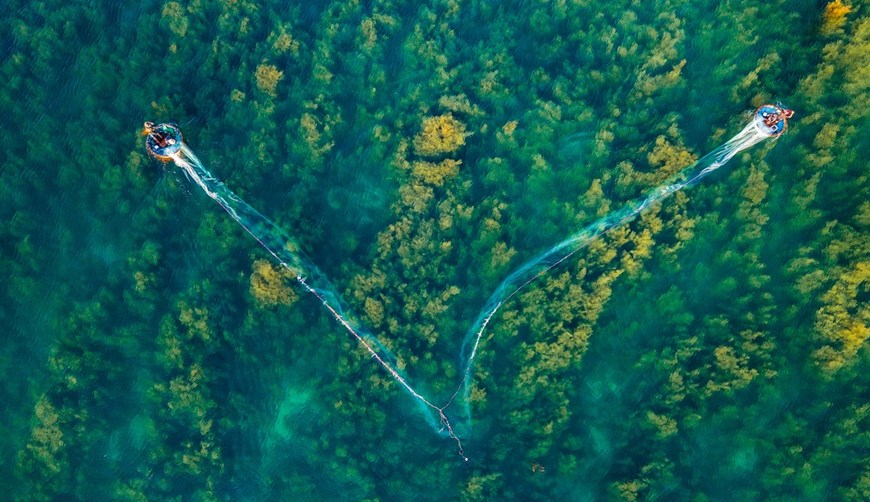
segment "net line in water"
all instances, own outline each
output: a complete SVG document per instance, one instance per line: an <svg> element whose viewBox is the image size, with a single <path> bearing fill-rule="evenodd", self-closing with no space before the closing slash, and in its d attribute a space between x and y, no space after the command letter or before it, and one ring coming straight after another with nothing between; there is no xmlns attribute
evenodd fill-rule
<svg viewBox="0 0 870 502"><path fill-rule="evenodd" d="M190 148L182 142L179 149L164 156L173 161L211 198L262 245L280 264L291 272L303 289L316 297L330 314L413 399L429 424L438 432L445 434L456 442L459 455L468 462L461 440L445 411L462 394L464 404L460 417L466 430L471 430L470 387L474 364L484 332L497 311L522 289L609 231L630 221L647 208L684 188L694 185L704 177L725 164L738 153L770 137L777 137L785 129L785 119L772 125L762 121L763 106L738 134L644 195L592 223L528 261L504 279L489 298L464 337L460 354L461 378L455 390L443 406L436 405L410 385L405 375L387 360L396 360L392 353L369 331L353 322L343 309L341 300L327 278L311 260L307 258L293 238L270 220L245 202L208 171ZM769 111L783 112L783 108L765 105Z"/></svg>
<svg viewBox="0 0 870 502"><path fill-rule="evenodd" d="M704 177L725 164L738 153L770 137L769 133L758 127L754 119L732 138L668 179L642 197L633 201L597 220L525 263L503 280L489 298L465 336L460 353L460 363L464 365L459 386L448 402L445 409L464 388L465 419L470 420L469 395L473 364L483 335L487 326L500 307L526 286L551 270L606 233L632 220L647 208L684 188L694 185Z"/></svg>
<svg viewBox="0 0 870 502"><path fill-rule="evenodd" d="M273 222L246 203L207 170L195 154L185 143L179 151L169 156L210 198L215 201L274 257L280 265L290 270L304 290L314 295L332 316L370 355L408 393L414 398L430 425L437 430L445 433L456 442L459 454L467 461L460 438L455 432L444 411L447 405L440 407L430 401L409 384L405 376L385 359L395 359L388 349L365 329L352 323L342 309L342 304L330 283L311 260L307 259L293 239Z"/></svg>

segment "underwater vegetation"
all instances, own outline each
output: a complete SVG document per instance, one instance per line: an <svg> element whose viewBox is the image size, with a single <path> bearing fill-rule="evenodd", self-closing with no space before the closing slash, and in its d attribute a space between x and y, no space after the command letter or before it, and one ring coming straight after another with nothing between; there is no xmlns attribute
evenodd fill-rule
<svg viewBox="0 0 870 502"><path fill-rule="evenodd" d="M383 1L317 2L74 2L13 0L0 16L0 217L0 322L3 329L0 485L11 500L506 500L708 500L867 500L870 496L868 372L868 109L870 18L860 2L596 2ZM467 388L468 414L458 414L465 463L450 440L432 433L414 401L278 262L175 167L150 158L143 147L142 121L177 122L204 165L237 195L293 237L288 252L317 264L353 324L367 327L388 362L436 404L448 401L463 375L465 333L508 274L570 235L638 199L738 133L760 105L779 100L796 111L786 134L739 153L687 192L679 190L594 241L511 297L488 322Z"/></svg>

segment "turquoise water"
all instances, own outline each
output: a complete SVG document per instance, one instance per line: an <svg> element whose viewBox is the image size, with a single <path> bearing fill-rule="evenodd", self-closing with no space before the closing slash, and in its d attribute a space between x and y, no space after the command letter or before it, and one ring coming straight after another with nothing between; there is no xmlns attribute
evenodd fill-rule
<svg viewBox="0 0 870 502"><path fill-rule="evenodd" d="M867 466L867 209L866 60L869 24L864 4L800 2L511 3L481 2L141 3L13 2L0 16L0 213L1 377L0 485L11 500L823 500L866 500L870 495ZM745 151L691 189L676 195L597 241L522 291L498 311L483 337L470 390L471 421L461 431L466 463L451 439L432 430L413 401L313 299L270 263L270 255L179 170L146 157L139 132L143 120L177 121L202 162L233 191L288 232L348 304L351 320L370 328L418 390L442 404L460 382L462 337L496 286L521 264L650 189L740 131L757 105L778 99L797 112L787 135Z"/></svg>

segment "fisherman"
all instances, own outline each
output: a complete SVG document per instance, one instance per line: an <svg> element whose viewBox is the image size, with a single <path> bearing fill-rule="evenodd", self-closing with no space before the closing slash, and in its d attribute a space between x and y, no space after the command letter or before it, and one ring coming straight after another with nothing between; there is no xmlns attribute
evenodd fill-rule
<svg viewBox="0 0 870 502"><path fill-rule="evenodd" d="M161 131L155 129L154 123L150 121L144 122L145 133L154 140L155 144L160 148L165 148L175 143L174 139L168 138L168 134Z"/></svg>
<svg viewBox="0 0 870 502"><path fill-rule="evenodd" d="M793 110L782 108L778 105L774 112L762 112L762 116L764 125L775 130L777 129L777 124L781 121L791 119L794 113Z"/></svg>
<svg viewBox="0 0 870 502"><path fill-rule="evenodd" d="M764 125L775 129L776 124L781 120L779 110L775 112L763 112L762 115Z"/></svg>

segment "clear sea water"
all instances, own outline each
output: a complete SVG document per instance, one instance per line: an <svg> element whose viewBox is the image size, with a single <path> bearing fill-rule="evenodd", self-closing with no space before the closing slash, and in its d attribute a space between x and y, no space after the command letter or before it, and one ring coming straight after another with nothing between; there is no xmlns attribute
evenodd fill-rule
<svg viewBox="0 0 870 502"><path fill-rule="evenodd" d="M839 33L821 32L823 6L815 2L391 2L12 2L0 18L0 222L0 377L0 500L861 500L868 492L867 343L833 376L819 369L819 309L831 302L839 274L858 274L867 254L836 250L853 233L866 244L866 221L856 216L866 200L866 138L866 112L838 112L867 88L831 83L820 97L808 82L833 64L837 79L851 71L820 48L828 42L865 46L866 6L855 3ZM477 362L471 423L462 429L465 463L452 440L430 427L414 403L290 277L271 286L296 291L291 305L261 305L252 289L255 263L270 256L176 168L146 157L139 131L144 120L177 121L204 164L241 197L286 230L350 305L353 320L372 325L366 298L383 303L387 318L371 331L396 354L416 386L442 403L458 384L459 350L465 330L499 281L522 262L632 199L739 131L756 105L781 99L798 112L790 133L736 157L726 168L627 227L632 234L610 236L533 284L495 316ZM431 158L414 149L424 118L451 113L468 132L463 147ZM460 159L460 170L415 211L402 191L423 184L413 173L416 165ZM863 278L842 306L866 328L867 285ZM840 144L829 148L816 136L830 116L839 120ZM422 310L452 285L460 290L436 317ZM582 333L588 340L561 354L562 333ZM829 172L812 167L820 150L831 156ZM499 242L515 252L504 264L495 258ZM644 253L644 231L655 243ZM819 286L800 289L809 277Z"/></svg>

